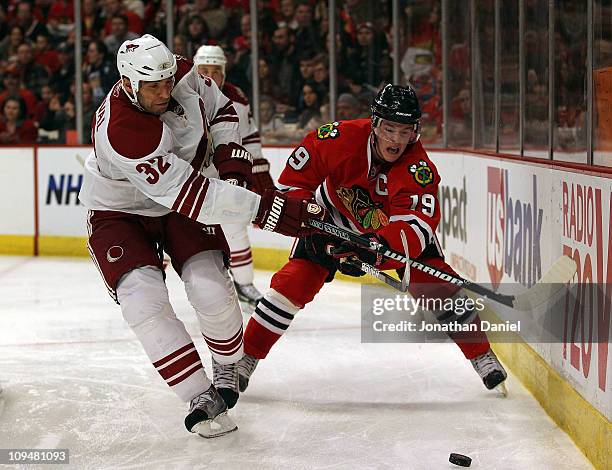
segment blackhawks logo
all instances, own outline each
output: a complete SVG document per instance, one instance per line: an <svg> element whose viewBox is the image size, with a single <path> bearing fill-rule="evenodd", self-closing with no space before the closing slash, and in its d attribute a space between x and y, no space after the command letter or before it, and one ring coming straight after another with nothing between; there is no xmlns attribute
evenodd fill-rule
<svg viewBox="0 0 612 470"><path fill-rule="evenodd" d="M373 201L367 191L360 186L354 185L351 189L340 187L336 192L346 208L357 221L361 224L364 229L377 229L382 226L389 225L389 219L382 209L382 203Z"/></svg>
<svg viewBox="0 0 612 470"><path fill-rule="evenodd" d="M321 126L317 129L317 138L321 140L331 138L333 139L339 136L340 133L338 128L339 122L331 122L333 123L328 123Z"/></svg>
<svg viewBox="0 0 612 470"><path fill-rule="evenodd" d="M413 175L415 180L420 186L424 187L429 184L433 182L433 172L426 162L421 159L418 164L414 164L410 165L409 170Z"/></svg>

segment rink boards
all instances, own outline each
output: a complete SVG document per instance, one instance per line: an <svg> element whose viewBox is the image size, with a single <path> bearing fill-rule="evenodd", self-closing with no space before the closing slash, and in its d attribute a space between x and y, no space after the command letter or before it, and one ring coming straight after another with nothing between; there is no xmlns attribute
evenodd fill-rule
<svg viewBox="0 0 612 470"><path fill-rule="evenodd" d="M612 178L608 175L556 166L547 161L537 164L465 152L433 152L429 153L441 174L443 183L439 191L442 219L438 228L438 236L449 262L469 279L488 284L517 283L527 286L535 282L553 261L563 254L573 257L579 266L577 281L612 286L612 232L610 228L612 205ZM532 344L530 348L520 344L499 345L500 354L556 421L572 436L593 462L602 461L611 438L609 422L612 415L610 384L612 372L609 355L611 292L607 292L607 302L585 288L583 295L593 297L591 311L573 311L570 307L561 313L569 324L575 325L561 343ZM0 252L14 254L71 255L85 256L85 209L78 203L77 196L83 175L82 162L90 151L89 147L43 147L37 148L1 148L2 169L0 173L2 220L0 224ZM274 270L282 264L291 245L291 239L252 229L251 236L257 267ZM264 149L275 178L280 174L290 149L277 147Z"/></svg>

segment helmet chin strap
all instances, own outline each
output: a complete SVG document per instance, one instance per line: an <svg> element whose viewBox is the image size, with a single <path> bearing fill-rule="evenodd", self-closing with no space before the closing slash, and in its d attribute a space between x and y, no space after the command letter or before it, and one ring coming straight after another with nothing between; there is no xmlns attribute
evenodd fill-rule
<svg viewBox="0 0 612 470"><path fill-rule="evenodd" d="M146 112L146 110L142 107L138 101L137 95L133 93L133 89L131 94L124 85L123 78L123 76L121 82L121 87L124 92L127 96L131 103L140 110L144 112Z"/></svg>

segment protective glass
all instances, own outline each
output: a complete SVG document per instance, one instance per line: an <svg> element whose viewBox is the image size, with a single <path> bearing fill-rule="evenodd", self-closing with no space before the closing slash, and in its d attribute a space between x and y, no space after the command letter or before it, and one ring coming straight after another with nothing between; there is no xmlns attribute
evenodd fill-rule
<svg viewBox="0 0 612 470"><path fill-rule="evenodd" d="M384 120L380 120L379 124L374 128L374 132L377 137L383 140L398 144L408 144L416 142L419 138L420 134L420 124L419 122L412 124L403 124Z"/></svg>

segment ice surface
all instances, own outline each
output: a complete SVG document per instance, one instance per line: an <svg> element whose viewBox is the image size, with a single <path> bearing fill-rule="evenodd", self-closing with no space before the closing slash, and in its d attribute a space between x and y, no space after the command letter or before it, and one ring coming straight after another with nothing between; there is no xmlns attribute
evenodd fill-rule
<svg viewBox="0 0 612 470"><path fill-rule="evenodd" d="M448 462L448 454L455 451L473 457L472 469L585 469L593 467L512 375L508 378L510 398L504 399L485 389L473 369L454 344L360 344L359 284L336 282L326 286L315 302L297 316L292 327L254 374L249 388L231 414L240 430L222 438L207 440L188 433L182 425L186 409L159 377L108 295L94 265L89 260L0 257L0 384L4 387L5 405L0 420L0 448L70 448L70 468L87 469L270 469L459 469ZM209 357L178 277L172 272L167 280L176 312L186 323L210 370ZM265 291L270 273L257 273L256 284Z"/></svg>

